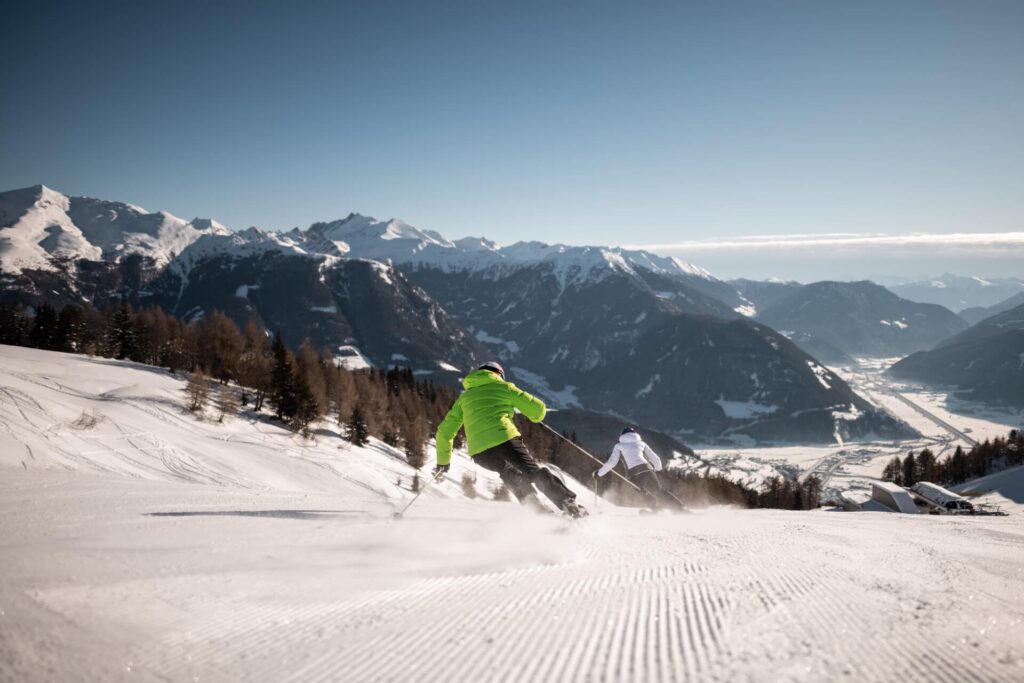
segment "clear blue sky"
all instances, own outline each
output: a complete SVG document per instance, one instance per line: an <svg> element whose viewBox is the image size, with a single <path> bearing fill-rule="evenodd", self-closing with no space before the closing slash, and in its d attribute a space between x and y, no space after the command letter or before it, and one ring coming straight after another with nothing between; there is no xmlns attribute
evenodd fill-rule
<svg viewBox="0 0 1024 683"><path fill-rule="evenodd" d="M464 2L13 3L5 6L0 54L0 189L43 183L65 192L124 200L181 215L213 217L233 227L287 228L358 212L405 220L456 237L480 233L504 243L525 239L579 243L664 245L756 234L1005 232L1024 228L1024 1L800 2ZM693 261L734 263L738 252L704 250Z"/></svg>

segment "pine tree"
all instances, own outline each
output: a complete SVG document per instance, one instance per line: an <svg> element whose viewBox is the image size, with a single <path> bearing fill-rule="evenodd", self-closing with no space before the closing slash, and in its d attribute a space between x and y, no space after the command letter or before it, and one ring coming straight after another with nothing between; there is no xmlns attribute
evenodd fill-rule
<svg viewBox="0 0 1024 683"><path fill-rule="evenodd" d="M362 412L357 405L352 412L346 426L346 438L356 446L364 446L368 443L369 437L369 433L367 425Z"/></svg>
<svg viewBox="0 0 1024 683"><path fill-rule="evenodd" d="M884 466L881 476L881 481L892 481L894 477L894 469L891 461Z"/></svg>
<svg viewBox="0 0 1024 683"><path fill-rule="evenodd" d="M791 500L791 509L796 510L803 510L807 509L804 494L804 489L800 486L795 486Z"/></svg>
<svg viewBox="0 0 1024 683"><path fill-rule="evenodd" d="M967 474L966 457L961 446L958 445L950 459L947 474L950 483L960 483L966 480Z"/></svg>
<svg viewBox="0 0 1024 683"><path fill-rule="evenodd" d="M883 472L882 479L896 484L901 486L903 479L903 470L902 461L899 456L894 456L886 466Z"/></svg>
<svg viewBox="0 0 1024 683"><path fill-rule="evenodd" d="M273 362L270 385L269 398L278 418L284 420L290 420L295 414L297 407L297 399L294 381L293 358L285 345L279 331L274 338L271 351Z"/></svg>
<svg viewBox="0 0 1024 683"><path fill-rule="evenodd" d="M918 480L917 464L915 456L911 451L903 462L903 477L902 486L909 488L916 484Z"/></svg>
<svg viewBox="0 0 1024 683"><path fill-rule="evenodd" d="M134 313L127 302L122 302L114 311L111 317L108 335L108 346L112 354L116 359L121 360L133 357L137 350L137 338L135 326Z"/></svg>
<svg viewBox="0 0 1024 683"><path fill-rule="evenodd" d="M917 469L919 476L919 481L935 482L939 481L937 460L933 452L929 449L925 448L919 454L917 458Z"/></svg>
<svg viewBox="0 0 1024 683"><path fill-rule="evenodd" d="M325 378L327 370L323 360L307 339L300 347L296 360L298 371L306 385L312 405L315 410L315 420L326 412L328 404L327 385Z"/></svg>
<svg viewBox="0 0 1024 683"><path fill-rule="evenodd" d="M83 311L85 320L82 335L80 352L92 356L99 355L106 347L106 341L108 334L107 326L108 320L107 316L91 306L86 306Z"/></svg>
<svg viewBox="0 0 1024 683"><path fill-rule="evenodd" d="M805 479L803 483L804 495L804 509L816 509L821 505L822 485L821 479L815 475L811 475Z"/></svg>
<svg viewBox="0 0 1024 683"><path fill-rule="evenodd" d="M136 319L137 325L139 352L142 362L154 365L167 365L168 349L171 342L172 330L176 329L171 320L158 306L138 311Z"/></svg>
<svg viewBox="0 0 1024 683"><path fill-rule="evenodd" d="M55 309L47 303L43 303L37 308L31 331L29 335L29 342L32 347L45 350L54 350L58 348L58 318Z"/></svg>
<svg viewBox="0 0 1024 683"><path fill-rule="evenodd" d="M25 346L28 342L28 335L31 324L30 320L21 306L6 304L0 304L0 344L19 346Z"/></svg>
<svg viewBox="0 0 1024 683"><path fill-rule="evenodd" d="M306 375L296 363L293 379L295 406L294 414L291 419L292 430L300 432L308 438L310 425L318 419L320 415L318 404L309 385Z"/></svg>

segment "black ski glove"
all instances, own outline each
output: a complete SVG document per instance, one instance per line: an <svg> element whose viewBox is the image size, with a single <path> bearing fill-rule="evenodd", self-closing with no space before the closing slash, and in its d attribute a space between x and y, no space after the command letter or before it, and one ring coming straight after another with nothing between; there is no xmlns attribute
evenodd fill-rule
<svg viewBox="0 0 1024 683"><path fill-rule="evenodd" d="M450 464L439 465L436 465L432 472L432 478L437 479L446 474L450 468Z"/></svg>

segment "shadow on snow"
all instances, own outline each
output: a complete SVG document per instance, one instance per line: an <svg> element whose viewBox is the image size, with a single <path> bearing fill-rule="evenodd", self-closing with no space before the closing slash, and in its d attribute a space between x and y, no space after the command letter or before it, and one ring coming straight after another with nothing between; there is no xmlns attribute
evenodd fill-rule
<svg viewBox="0 0 1024 683"><path fill-rule="evenodd" d="M144 516L161 517L225 516L262 517L285 519L314 520L338 517L367 515L366 511L352 510L282 510L232 510L224 511L220 510L204 511L173 511L144 513Z"/></svg>

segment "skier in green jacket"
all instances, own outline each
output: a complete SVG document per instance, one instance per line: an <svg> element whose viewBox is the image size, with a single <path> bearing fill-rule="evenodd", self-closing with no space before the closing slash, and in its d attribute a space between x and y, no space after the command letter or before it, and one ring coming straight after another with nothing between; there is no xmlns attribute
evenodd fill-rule
<svg viewBox="0 0 1024 683"><path fill-rule="evenodd" d="M516 409L533 422L540 422L546 414L546 407L542 401L504 380L504 369L496 362L488 362L462 380L465 388L436 431L437 464L434 471L435 476L448 471L455 434L464 426L468 451L474 462L484 468L498 473L505 484L522 504L531 503L539 506L534 485L562 511L575 518L586 515L585 509L575 501L575 494L549 469L540 465L527 449L513 421Z"/></svg>

